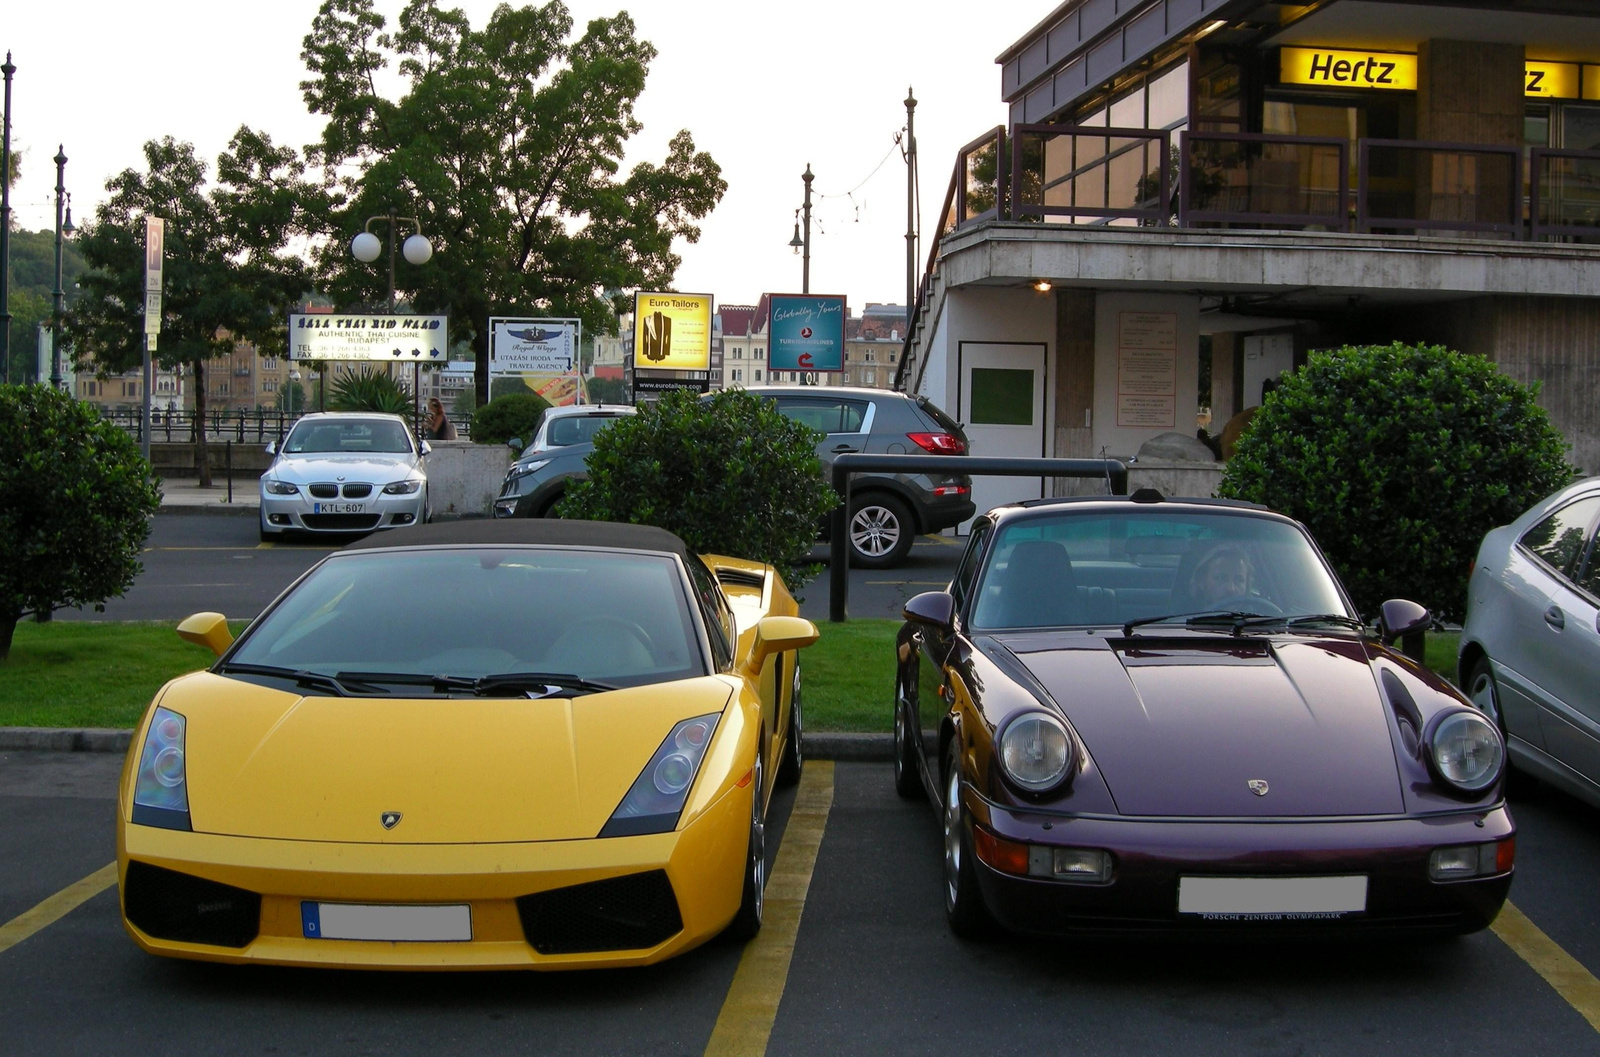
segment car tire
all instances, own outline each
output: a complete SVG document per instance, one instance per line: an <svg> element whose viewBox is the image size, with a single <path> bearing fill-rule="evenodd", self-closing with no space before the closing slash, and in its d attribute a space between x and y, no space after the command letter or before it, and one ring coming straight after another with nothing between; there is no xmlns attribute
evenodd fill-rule
<svg viewBox="0 0 1600 1057"><path fill-rule="evenodd" d="M790 787L798 784L803 773L804 761L802 740L803 736L803 712L801 694L801 667L796 653L792 665L791 697L788 734L780 759L777 780L781 786Z"/></svg>
<svg viewBox="0 0 1600 1057"><path fill-rule="evenodd" d="M549 518L559 518L559 515L555 513L555 509L564 496L564 491L558 493L551 498L543 505L535 516L542 519Z"/></svg>
<svg viewBox="0 0 1600 1057"><path fill-rule="evenodd" d="M919 770L917 757L918 751L911 734L910 726L909 705L903 685L897 689L896 696L893 751L894 755L894 785L896 793L904 800L925 800L926 793Z"/></svg>
<svg viewBox="0 0 1600 1057"><path fill-rule="evenodd" d="M1506 748L1505 773L1505 787L1507 791L1521 791L1532 778L1513 767L1509 749L1509 739L1498 689L1489 657L1485 655L1479 657L1470 668L1464 688L1469 701L1491 721L1500 733Z"/></svg>
<svg viewBox="0 0 1600 1057"><path fill-rule="evenodd" d="M764 908L764 891L766 880L765 849L765 809L763 803L763 762L758 752L753 769L751 824L744 871L741 904L727 930L730 936L740 941L747 941L755 937L761 928Z"/></svg>
<svg viewBox="0 0 1600 1057"><path fill-rule="evenodd" d="M915 533L914 522L906 504L894 496L882 493L872 493L854 500L846 529L852 565L863 568L889 568L901 564L911 549Z"/></svg>
<svg viewBox="0 0 1600 1057"><path fill-rule="evenodd" d="M977 940L989 938L995 931L994 921L985 904L979 886L960 788L959 739L953 738L947 751L941 824L943 840L945 910L949 926L954 934L964 939Z"/></svg>

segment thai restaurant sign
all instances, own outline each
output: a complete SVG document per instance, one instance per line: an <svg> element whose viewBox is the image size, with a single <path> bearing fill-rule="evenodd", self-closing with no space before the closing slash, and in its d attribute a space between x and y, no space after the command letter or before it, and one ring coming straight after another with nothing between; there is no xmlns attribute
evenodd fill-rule
<svg viewBox="0 0 1600 1057"><path fill-rule="evenodd" d="M371 361L417 363L442 363L448 360L447 316L442 315L289 314L289 359L297 361Z"/></svg>
<svg viewBox="0 0 1600 1057"><path fill-rule="evenodd" d="M712 333L713 296L707 294L656 293L638 292L635 300L633 365L636 370L709 370Z"/></svg>
<svg viewBox="0 0 1600 1057"><path fill-rule="evenodd" d="M1416 90L1418 86L1418 57L1411 53L1308 47L1283 47L1280 54L1280 81L1284 84L1384 90ZM1525 96L1533 98L1600 100L1600 65L1530 60L1525 63Z"/></svg>

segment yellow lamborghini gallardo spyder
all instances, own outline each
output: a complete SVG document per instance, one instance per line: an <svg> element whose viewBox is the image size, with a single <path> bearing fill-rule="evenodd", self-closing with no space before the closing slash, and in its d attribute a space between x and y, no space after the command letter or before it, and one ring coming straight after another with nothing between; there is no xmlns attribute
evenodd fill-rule
<svg viewBox="0 0 1600 1057"><path fill-rule="evenodd" d="M774 784L797 781L802 764L799 650L818 637L771 566L691 552L677 535L644 526L515 519L428 526L360 541L313 566L233 641L220 614L196 614L177 630L218 653L214 665L161 688L136 730L121 780L117 834L122 910L128 932L149 953L226 962L415 969L564 968L656 963L728 929L746 938L760 929L765 875L764 819Z"/></svg>

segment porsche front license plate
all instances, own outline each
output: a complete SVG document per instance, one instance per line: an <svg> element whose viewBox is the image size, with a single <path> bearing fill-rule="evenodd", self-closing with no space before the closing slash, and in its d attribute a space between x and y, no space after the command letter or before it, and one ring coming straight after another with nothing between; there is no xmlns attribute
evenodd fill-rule
<svg viewBox="0 0 1600 1057"><path fill-rule="evenodd" d="M1347 914L1365 912L1369 879L1364 875L1314 877L1180 877L1178 907L1180 914L1199 915L1209 920L1237 921L1309 920L1340 917Z"/></svg>
<svg viewBox="0 0 1600 1057"><path fill-rule="evenodd" d="M364 503L330 503L318 502L313 504L313 514L337 514L364 513Z"/></svg>
<svg viewBox="0 0 1600 1057"><path fill-rule="evenodd" d="M444 905L383 905L324 903L302 901L303 936L308 939L334 939L395 942L435 942L468 941L472 939L471 910L468 904Z"/></svg>

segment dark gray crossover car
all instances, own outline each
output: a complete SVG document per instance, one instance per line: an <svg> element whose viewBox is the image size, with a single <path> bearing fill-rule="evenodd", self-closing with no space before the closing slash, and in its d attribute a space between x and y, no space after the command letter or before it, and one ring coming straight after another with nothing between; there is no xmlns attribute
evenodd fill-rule
<svg viewBox="0 0 1600 1057"><path fill-rule="evenodd" d="M830 477L833 459L844 453L966 455L969 443L960 425L925 397L869 388L801 386L753 389L759 395L774 400L782 414L825 434L815 449ZM862 567L891 567L903 561L917 534L935 532L958 525L976 514L969 475L860 473L852 483L852 505L848 525L853 564Z"/></svg>
<svg viewBox="0 0 1600 1057"><path fill-rule="evenodd" d="M592 439L598 431L621 417L636 414L633 406L600 404L551 407L542 414L534 436L516 458L503 481L501 494L495 501L493 511L495 518L552 516L551 508L563 496L570 480L587 477L586 460L593 449ZM522 447L517 439L512 440L513 449Z"/></svg>

